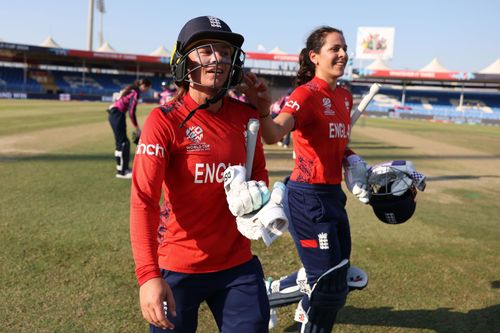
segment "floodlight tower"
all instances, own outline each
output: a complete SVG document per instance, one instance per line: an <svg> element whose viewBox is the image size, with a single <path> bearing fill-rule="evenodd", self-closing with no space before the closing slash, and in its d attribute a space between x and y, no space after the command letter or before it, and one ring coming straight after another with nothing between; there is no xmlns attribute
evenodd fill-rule
<svg viewBox="0 0 500 333"><path fill-rule="evenodd" d="M100 12L100 22L99 41L99 46L102 46L104 42L103 33L103 16L105 12L105 7L104 0L97 0L96 5L97 10Z"/></svg>
<svg viewBox="0 0 500 333"><path fill-rule="evenodd" d="M88 19L88 50L91 51L92 51L93 47L93 22L94 4L94 0L89 0Z"/></svg>

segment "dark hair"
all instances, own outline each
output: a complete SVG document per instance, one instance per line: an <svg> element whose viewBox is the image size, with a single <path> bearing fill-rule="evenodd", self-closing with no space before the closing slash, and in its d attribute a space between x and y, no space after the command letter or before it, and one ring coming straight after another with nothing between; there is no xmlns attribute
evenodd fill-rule
<svg viewBox="0 0 500 333"><path fill-rule="evenodd" d="M308 82L314 77L315 73L315 65L311 61L309 57L309 52L313 51L318 54L325 42L326 36L330 33L336 32L342 35L344 34L341 30L328 26L322 26L312 32L309 36L306 41L306 47L301 50L299 57L299 68L295 82L295 86L299 86Z"/></svg>
<svg viewBox="0 0 500 333"><path fill-rule="evenodd" d="M186 82L184 81L180 83L180 86L178 86L177 90L173 98L171 99L174 101L179 100L185 95L186 95L189 89L189 82Z"/></svg>
<svg viewBox="0 0 500 333"><path fill-rule="evenodd" d="M140 91L139 87L144 84L147 87L151 87L152 84L150 80L146 78L141 79L137 80L131 85L129 85L124 88L120 93L119 99L125 96L131 92L132 90L136 90L137 93L140 93Z"/></svg>

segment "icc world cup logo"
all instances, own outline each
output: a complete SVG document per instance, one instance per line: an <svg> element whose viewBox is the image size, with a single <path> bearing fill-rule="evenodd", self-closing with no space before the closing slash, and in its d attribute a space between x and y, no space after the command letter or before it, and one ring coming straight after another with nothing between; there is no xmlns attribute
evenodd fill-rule
<svg viewBox="0 0 500 333"><path fill-rule="evenodd" d="M203 137L203 129L199 126L193 126L186 129L186 137L190 140L195 143L200 143Z"/></svg>

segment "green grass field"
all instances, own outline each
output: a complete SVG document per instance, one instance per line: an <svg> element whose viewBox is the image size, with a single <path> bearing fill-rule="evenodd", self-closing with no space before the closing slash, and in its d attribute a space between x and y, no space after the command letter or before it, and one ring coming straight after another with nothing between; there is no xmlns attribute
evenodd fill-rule
<svg viewBox="0 0 500 333"><path fill-rule="evenodd" d="M128 232L128 209L130 181L114 179L113 138L103 103L0 100L0 284L0 332L148 332L148 327L141 317ZM402 332L477 333L500 332L500 128L398 120L366 118L361 120L353 132L352 147L371 164L398 158L412 160L428 177L427 191L418 194L417 212L409 222L394 226L383 224L376 219L370 208L349 195L348 205L353 243L352 262L368 272L370 281L366 290L351 293L344 308L339 314L335 332ZM276 278L298 268L299 262L291 239L287 234L267 248L260 242L254 242L254 251L261 258L266 274ZM293 163L291 151L275 146L266 146L266 154L272 182L281 179L290 172ZM297 329L293 321L294 306L279 309L279 325L275 332L293 332ZM207 307L201 307L199 332L217 332ZM139 111L141 124L153 105L141 105Z"/></svg>

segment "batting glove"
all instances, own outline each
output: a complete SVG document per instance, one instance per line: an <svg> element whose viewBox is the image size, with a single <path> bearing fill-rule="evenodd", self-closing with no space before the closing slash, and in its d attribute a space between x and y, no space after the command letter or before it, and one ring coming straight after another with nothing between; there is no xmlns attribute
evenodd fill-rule
<svg viewBox="0 0 500 333"><path fill-rule="evenodd" d="M367 172L369 170L369 166L359 155L353 154L344 159L343 167L344 171L344 177L345 183L349 191L361 201L362 203L367 204L369 200L368 181Z"/></svg>
<svg viewBox="0 0 500 333"><path fill-rule="evenodd" d="M250 213L236 218L237 225L237 229L246 237L254 240L262 238L265 244L268 246L288 229L288 220L285 214L282 204L282 200L286 186L280 182L276 182L272 191L270 200L257 212Z"/></svg>
<svg viewBox="0 0 500 333"><path fill-rule="evenodd" d="M261 208L270 199L270 192L264 181L245 181L246 171L244 167L238 165L229 167L224 172L224 186L227 200L231 213L235 216L242 216L257 210Z"/></svg>

